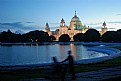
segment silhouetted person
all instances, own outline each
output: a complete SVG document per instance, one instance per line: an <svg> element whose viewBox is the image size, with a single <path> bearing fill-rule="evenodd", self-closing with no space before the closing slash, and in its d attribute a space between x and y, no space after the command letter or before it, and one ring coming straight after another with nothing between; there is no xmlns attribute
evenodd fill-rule
<svg viewBox="0 0 121 81"><path fill-rule="evenodd" d="M55 64L58 63L57 59L55 58L57 57L52 57L52 59Z"/></svg>
<svg viewBox="0 0 121 81"><path fill-rule="evenodd" d="M56 57L52 57L53 63L54 61L53 68L53 76L55 76L60 77L61 75L62 68L59 62L58 62Z"/></svg>
<svg viewBox="0 0 121 81"><path fill-rule="evenodd" d="M60 63L62 63L68 61L68 64L65 64L64 72L63 73L62 77L62 81L64 81L67 70L69 67L70 72L72 75L72 80L75 80L76 79L74 69L74 60L72 55L71 54L71 50L69 50L68 53L68 57L64 60Z"/></svg>

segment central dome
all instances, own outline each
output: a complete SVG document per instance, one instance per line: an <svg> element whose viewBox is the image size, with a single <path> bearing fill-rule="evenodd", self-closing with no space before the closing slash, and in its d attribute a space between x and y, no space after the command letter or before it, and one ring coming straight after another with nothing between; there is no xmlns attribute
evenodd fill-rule
<svg viewBox="0 0 121 81"><path fill-rule="evenodd" d="M71 20L71 22L80 22L79 16L78 18L76 15L75 13L75 15Z"/></svg>
<svg viewBox="0 0 121 81"><path fill-rule="evenodd" d="M81 30L85 28L82 24L79 18L78 16L77 18L76 12L75 10L75 15L74 16L71 20L70 25L70 29L79 30Z"/></svg>
<svg viewBox="0 0 121 81"><path fill-rule="evenodd" d="M77 18L76 12L75 10L75 15L71 20L71 22L80 22L80 20L78 16Z"/></svg>

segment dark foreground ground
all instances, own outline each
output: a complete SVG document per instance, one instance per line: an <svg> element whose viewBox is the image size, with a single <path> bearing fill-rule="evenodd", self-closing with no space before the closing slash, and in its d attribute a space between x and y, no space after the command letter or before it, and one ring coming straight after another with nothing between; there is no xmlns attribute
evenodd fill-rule
<svg viewBox="0 0 121 81"><path fill-rule="evenodd" d="M76 76L77 76L76 80L73 81L120 81L121 79L121 56L110 60L109 60L97 63L84 65L77 65L76 69L75 67L76 72ZM49 68L51 67L39 67L35 68L37 67L24 68L17 70L19 69L4 70L4 67L0 67L3 70L0 70L0 81L58 81L60 80L59 75L53 75L52 71L53 70ZM66 77L65 81L71 81L71 77L70 75L66 75ZM114 47L120 49L121 51L121 47L117 46L119 47ZM8 68L10 67L5 67Z"/></svg>
<svg viewBox="0 0 121 81"><path fill-rule="evenodd" d="M76 73L76 80L71 80L71 75L69 74L66 75L66 77L65 81L120 81L121 79L121 66L114 66L116 67L112 67L99 70L91 71ZM52 73L47 72L49 73L45 75L48 75L49 76L44 77L46 76L39 73L41 73L40 69L39 71L37 70L21 70L21 72L20 70L18 74L17 71L9 72L1 72L0 75L0 81L58 81L62 78L59 77L59 75L55 75Z"/></svg>

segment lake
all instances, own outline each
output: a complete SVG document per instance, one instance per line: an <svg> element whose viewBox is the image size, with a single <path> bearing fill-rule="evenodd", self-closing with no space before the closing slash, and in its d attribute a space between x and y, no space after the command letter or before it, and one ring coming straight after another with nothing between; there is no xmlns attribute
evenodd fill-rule
<svg viewBox="0 0 121 81"><path fill-rule="evenodd" d="M57 57L58 61L60 61L64 60L67 56L67 52L68 50L72 50L72 55L73 55L75 60L87 59L100 57L105 56L107 56L107 54L105 54L93 51L88 51L88 48L91 48L92 46L74 45L75 44L63 45L56 44L52 45L40 45L36 44L38 45L18 45L4 46L0 46L0 65L4 66L9 65L18 65L35 64L48 63L52 62L52 57L55 56Z"/></svg>

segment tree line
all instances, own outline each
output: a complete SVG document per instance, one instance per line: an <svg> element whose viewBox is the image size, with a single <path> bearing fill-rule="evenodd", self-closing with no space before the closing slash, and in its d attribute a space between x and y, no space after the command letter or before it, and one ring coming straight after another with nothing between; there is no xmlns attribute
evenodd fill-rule
<svg viewBox="0 0 121 81"><path fill-rule="evenodd" d="M29 33L22 34L18 34L12 33L9 29L8 31L4 31L0 33L0 42L51 42L56 40L57 39L53 36L49 36L47 32L37 30L28 32ZM120 29L116 31L108 31L101 36L99 32L100 31L98 31L95 29L90 29L88 30L84 33L79 33L73 36L74 41L77 42L100 42L98 41L107 42L121 42L121 29ZM64 34L60 36L59 39L60 42L69 42L71 39L68 34Z"/></svg>

